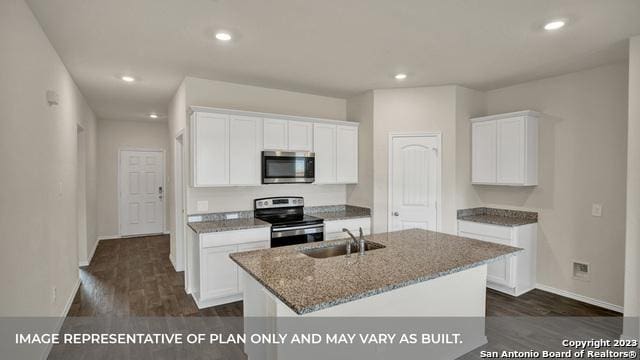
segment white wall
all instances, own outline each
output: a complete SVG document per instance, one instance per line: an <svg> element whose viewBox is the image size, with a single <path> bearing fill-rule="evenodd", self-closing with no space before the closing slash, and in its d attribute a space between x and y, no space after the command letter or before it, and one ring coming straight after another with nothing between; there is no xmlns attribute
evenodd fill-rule
<svg viewBox="0 0 640 360"><path fill-rule="evenodd" d="M627 64L614 64L593 69L526 83L492 91L486 94L488 115L532 108L545 114L540 121L540 177L538 186L529 188L488 186L473 186L481 200L485 205L539 211L538 283L621 306L623 302L627 132ZM591 265L591 282L572 279L572 260L587 262ZM602 217L592 217L591 203L603 204Z"/></svg>
<svg viewBox="0 0 640 360"><path fill-rule="evenodd" d="M456 86L433 87L375 90L374 95L373 153L374 163L374 195L373 218L375 232L387 232L388 202L388 138L390 132L442 132L442 226L441 231L449 233L455 233L456 225L456 183L455 179L456 163Z"/></svg>
<svg viewBox="0 0 640 360"><path fill-rule="evenodd" d="M22 0L5 0L0 3L0 92L0 181L0 228L2 232L0 246L0 316L62 316L79 282L76 208L77 124L82 124L87 132L87 170L94 169L95 118L60 59L28 7ZM95 221L95 201L93 195L88 194L87 232L91 238ZM47 104L45 94L48 89L59 93L60 105L51 107ZM87 188L91 191L96 174L88 174ZM55 300L52 293L55 287L56 293ZM34 353L33 358L42 356Z"/></svg>
<svg viewBox="0 0 640 360"><path fill-rule="evenodd" d="M471 183L471 123L468 119L486 114L486 98L484 93L466 88L457 86L456 91L456 209L462 209L482 206L482 202Z"/></svg>
<svg viewBox="0 0 640 360"><path fill-rule="evenodd" d="M640 326L640 208L640 35L630 39L628 124L627 177L626 251L625 285L624 308L626 317L636 317L625 324L625 336L638 338Z"/></svg>
<svg viewBox="0 0 640 360"><path fill-rule="evenodd" d="M117 237L119 233L117 178L118 171L118 158L119 150L123 148L165 149L165 158L169 157L168 137L168 124L164 122L138 121L114 121L100 119L98 123L98 142L97 159L98 169L97 200L99 204L98 211L98 237ZM165 228L168 228L168 207L166 203ZM165 166L165 178L168 174L167 166ZM169 187L168 182L165 186Z"/></svg>
<svg viewBox="0 0 640 360"><path fill-rule="evenodd" d="M179 86L169 105L168 116L168 146L169 148L167 162L167 201L169 213L170 251L170 257L173 264L176 264L175 253L176 255L176 225L175 210L176 206L175 201L175 164L174 157L176 145L176 136L181 132L183 132L185 154L183 163L185 168L185 178L184 185L188 184L188 172L189 168L188 161L189 160L187 136L185 129L187 120L186 93L184 80Z"/></svg>
<svg viewBox="0 0 640 360"><path fill-rule="evenodd" d="M362 94L352 97L347 100L347 116L351 121L355 121L359 123L359 146L358 151L359 155L358 164L358 169L359 181L357 185L347 185L347 204L372 208L374 202L373 183L373 170L374 166L373 155L373 117L374 95L373 91L369 91Z"/></svg>

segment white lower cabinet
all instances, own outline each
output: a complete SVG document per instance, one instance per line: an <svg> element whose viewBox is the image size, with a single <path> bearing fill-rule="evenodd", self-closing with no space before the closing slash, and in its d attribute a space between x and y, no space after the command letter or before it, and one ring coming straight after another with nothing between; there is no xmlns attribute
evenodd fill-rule
<svg viewBox="0 0 640 360"><path fill-rule="evenodd" d="M203 308L241 300L243 288L242 278L239 274L238 266L228 257L231 253L270 248L270 227L263 228L229 231L201 234L195 234L193 238L193 246L194 252L190 257L192 266L189 267L198 275L194 277L192 295L198 307Z"/></svg>
<svg viewBox="0 0 640 360"><path fill-rule="evenodd" d="M349 230L356 236L358 236L359 228L362 227L364 235L369 235L371 232L371 219L367 217L368 218L361 218L340 220L328 221L325 220L325 229L324 240L333 240L347 237L348 235L341 230L345 228Z"/></svg>
<svg viewBox="0 0 640 360"><path fill-rule="evenodd" d="M458 225L458 235L464 237L516 247L523 248L524 250L506 258L489 264L487 272L487 287L506 293L513 296L518 296L535 288L536 281L537 223L511 227L465 221L459 220Z"/></svg>
<svg viewBox="0 0 640 360"><path fill-rule="evenodd" d="M238 246L233 245L231 246L220 246L207 248L203 248L201 252L203 273L202 277L200 294L202 299L220 298L234 295L239 293L238 272L237 266L232 261L229 257L230 254L238 251Z"/></svg>

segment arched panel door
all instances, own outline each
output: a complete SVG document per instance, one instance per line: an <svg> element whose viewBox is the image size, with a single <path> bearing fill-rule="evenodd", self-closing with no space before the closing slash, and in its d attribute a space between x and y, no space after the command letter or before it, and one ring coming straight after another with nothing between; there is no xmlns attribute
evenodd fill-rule
<svg viewBox="0 0 640 360"><path fill-rule="evenodd" d="M391 173L391 181L389 185L391 196L391 200L389 209L391 213L389 227L391 231L417 228L437 231L437 196L439 176L438 172L440 159L439 138L435 136L400 136L392 138Z"/></svg>

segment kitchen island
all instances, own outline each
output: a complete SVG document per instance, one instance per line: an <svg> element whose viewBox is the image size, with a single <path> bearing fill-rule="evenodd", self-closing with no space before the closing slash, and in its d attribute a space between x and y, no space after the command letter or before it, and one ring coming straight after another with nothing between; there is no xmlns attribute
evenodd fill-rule
<svg viewBox="0 0 640 360"><path fill-rule="evenodd" d="M303 252L313 248L326 248L344 244L345 240L326 241L321 243L285 247L231 254L231 258L244 270L244 318L259 317L281 318L286 317L457 317L484 318L485 308L487 264L518 252L518 248L424 230L412 229L402 231L369 235L366 240L384 246L367 252L361 256L354 250L350 258L343 255L321 258L312 257ZM277 357L257 347L246 347L249 358L284 358L281 351ZM254 326L245 322L248 327Z"/></svg>

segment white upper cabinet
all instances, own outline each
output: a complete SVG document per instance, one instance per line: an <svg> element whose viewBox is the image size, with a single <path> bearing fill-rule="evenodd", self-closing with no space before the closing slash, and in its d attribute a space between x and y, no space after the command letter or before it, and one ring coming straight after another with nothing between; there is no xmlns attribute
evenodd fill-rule
<svg viewBox="0 0 640 360"><path fill-rule="evenodd" d="M275 119L271 119L265 118L263 122L264 130L264 150L312 151L313 147L313 123L308 121L302 121Z"/></svg>
<svg viewBox="0 0 640 360"><path fill-rule="evenodd" d="M192 183L194 187L203 187L223 185L229 184L229 116L224 114L202 113L194 113L191 118L192 168Z"/></svg>
<svg viewBox="0 0 640 360"><path fill-rule="evenodd" d="M293 151L313 151L313 123L305 121L298 121L288 120L288 146L286 149Z"/></svg>
<svg viewBox="0 0 640 360"><path fill-rule="evenodd" d="M327 184L336 183L336 136L337 126L335 125L323 123L314 123L314 141L315 163L315 183L320 184Z"/></svg>
<svg viewBox="0 0 640 360"><path fill-rule="evenodd" d="M231 116L229 123L229 145L230 149L229 166L230 173L229 180L229 185L259 185L261 182L260 164L261 158L261 124L262 120L260 118L244 116Z"/></svg>
<svg viewBox="0 0 640 360"><path fill-rule="evenodd" d="M532 111L522 111L518 112L471 119L472 123L472 183L479 184L521 186L532 186L538 184L538 124L539 114Z"/></svg>
<svg viewBox="0 0 640 360"><path fill-rule="evenodd" d="M288 121L279 119L271 119L265 118L263 120L264 142L264 150L285 150L289 149L288 144L289 137L288 134Z"/></svg>
<svg viewBox="0 0 640 360"><path fill-rule="evenodd" d="M208 113L193 113L191 120L191 126L192 186L197 187L208 187L234 185L260 185L261 119L253 117Z"/></svg>
<svg viewBox="0 0 640 360"><path fill-rule="evenodd" d="M337 126L337 166L336 175L338 183L358 183L358 128L351 126Z"/></svg>
<svg viewBox="0 0 640 360"><path fill-rule="evenodd" d="M315 173L315 183L320 184L349 184L358 182L358 126L336 125L324 123L314 123L314 131Z"/></svg>
<svg viewBox="0 0 640 360"><path fill-rule="evenodd" d="M490 121L480 122L472 123L472 183L486 183L491 184L496 182L496 153L497 149L496 140L496 122Z"/></svg>
<svg viewBox="0 0 640 360"><path fill-rule="evenodd" d="M191 183L193 187L248 186L261 186L261 150L315 151L315 184L352 184L358 182L358 124L349 122L259 113L245 111L197 107L191 107L192 111L189 130L191 142Z"/></svg>

